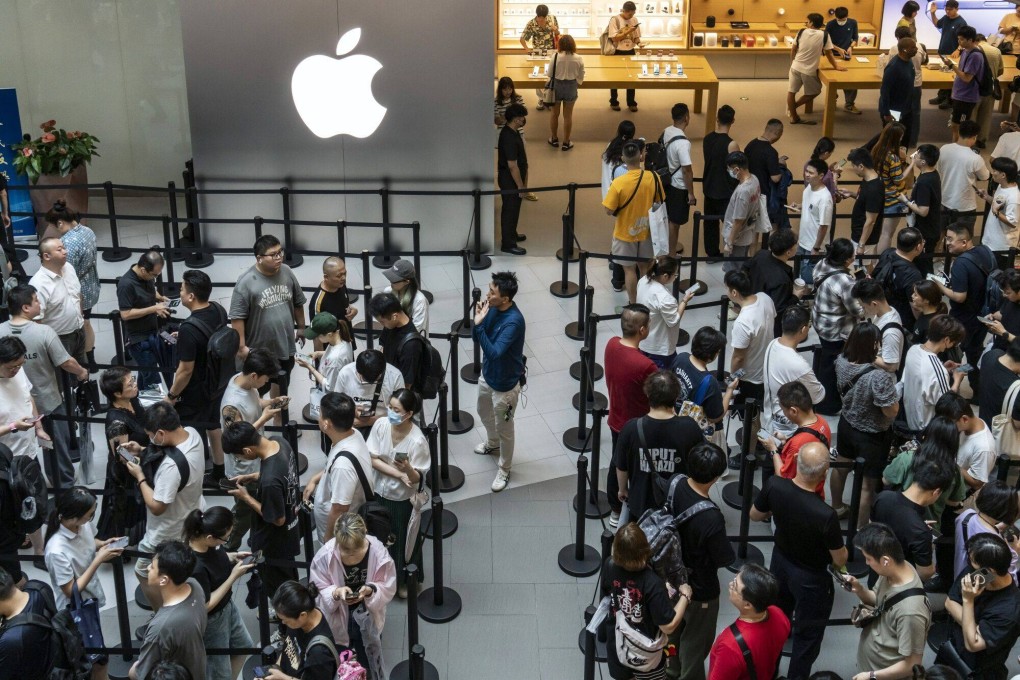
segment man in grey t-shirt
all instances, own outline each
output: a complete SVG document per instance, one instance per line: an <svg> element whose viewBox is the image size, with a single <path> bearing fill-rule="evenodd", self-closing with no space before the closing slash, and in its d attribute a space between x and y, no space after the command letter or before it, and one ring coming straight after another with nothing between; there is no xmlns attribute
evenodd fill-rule
<svg viewBox="0 0 1020 680"><path fill-rule="evenodd" d="M206 654L204 636L207 624L205 594L198 582L190 577L196 564L196 554L182 541L166 541L157 547L148 570L148 584L159 589L162 596L163 604L148 623L138 661L133 664L129 672L130 680L145 680L154 667L162 661L172 661L186 668L196 680L206 677Z"/></svg>
<svg viewBox="0 0 1020 680"><path fill-rule="evenodd" d="M723 235L725 256L746 257L754 240L754 220L758 218L760 190L759 181L749 170L748 157L742 152L732 152L727 156L726 163L728 174L739 182L731 196L725 213ZM733 271L741 268L742 262L725 262L723 267L724 271Z"/></svg>
<svg viewBox="0 0 1020 680"><path fill-rule="evenodd" d="M251 349L258 347L270 350L279 361L284 373L273 381L271 394L275 397L288 386L290 373L293 368L296 343L304 347L305 307L306 298L297 279L289 267L283 264L284 250L279 240L273 235L263 235L253 244L256 263L239 277L233 291L229 312L232 327L240 334L239 357L243 360ZM264 387L259 393L266 393Z"/></svg>
<svg viewBox="0 0 1020 680"><path fill-rule="evenodd" d="M67 351L54 330L48 326L32 321L40 313L40 305L35 288L27 284L22 284L11 290L8 298L11 320L0 324L0 336L13 335L19 337L26 346L24 369L32 385L32 395L40 414L44 415L43 426L52 439L55 453L54 460L48 467L47 474L56 476L55 481L63 490L73 486L75 475L70 448L70 439L67 421L57 421L47 416L56 413L66 414L63 404L61 379L57 371L58 367L76 377L75 382L88 379L89 373Z"/></svg>

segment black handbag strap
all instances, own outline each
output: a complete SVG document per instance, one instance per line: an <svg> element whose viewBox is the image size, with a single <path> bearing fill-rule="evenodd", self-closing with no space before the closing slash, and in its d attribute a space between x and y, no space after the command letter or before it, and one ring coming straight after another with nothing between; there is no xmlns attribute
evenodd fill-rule
<svg viewBox="0 0 1020 680"><path fill-rule="evenodd" d="M637 429L639 440L639 444L646 462L649 467L649 473L653 475L656 471L649 451L647 447L643 424L644 416L637 418Z"/></svg>
<svg viewBox="0 0 1020 680"><path fill-rule="evenodd" d="M370 409L373 414L375 413L378 403L380 398L383 380L385 376L385 370L376 383Z"/></svg>
<svg viewBox="0 0 1020 680"><path fill-rule="evenodd" d="M645 171L641 169L638 181L635 186L634 190L630 197L621 205L616 208L613 212L613 216L615 217L633 201L638 191L644 175Z"/></svg>
<svg viewBox="0 0 1020 680"><path fill-rule="evenodd" d="M909 588L886 598L882 603L879 608L880 613L884 613L901 601L910 597L917 596L926 597L926 591L922 588Z"/></svg>
<svg viewBox="0 0 1020 680"><path fill-rule="evenodd" d="M746 664L750 680L757 680L757 676L752 653L735 622L728 627L740 648Z"/></svg>
<svg viewBox="0 0 1020 680"><path fill-rule="evenodd" d="M331 472L337 461L342 457L350 461L354 468L364 492L367 501L371 501L375 499L374 491L368 481L364 471L360 463L354 454L345 450L341 450L331 465L329 471Z"/></svg>
<svg viewBox="0 0 1020 680"><path fill-rule="evenodd" d="M844 389L840 391L840 395L843 399L850 393L860 378L869 373L878 369L878 367L872 364L869 365L863 370L857 373L847 384Z"/></svg>
<svg viewBox="0 0 1020 680"><path fill-rule="evenodd" d="M550 75L546 85L546 89L552 89L555 81L556 67L558 52L554 55L550 71Z"/></svg>

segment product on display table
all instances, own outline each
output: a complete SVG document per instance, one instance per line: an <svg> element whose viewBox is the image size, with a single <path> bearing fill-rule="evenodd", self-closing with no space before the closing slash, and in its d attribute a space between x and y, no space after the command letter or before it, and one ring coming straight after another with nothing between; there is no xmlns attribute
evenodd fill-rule
<svg viewBox="0 0 1020 680"><path fill-rule="evenodd" d="M705 47L716 47L718 44L718 37L717 33L713 32L706 32L704 37L705 39Z"/></svg>
<svg viewBox="0 0 1020 680"><path fill-rule="evenodd" d="M704 46L705 42L705 37L704 33L693 33L693 47L699 47Z"/></svg>

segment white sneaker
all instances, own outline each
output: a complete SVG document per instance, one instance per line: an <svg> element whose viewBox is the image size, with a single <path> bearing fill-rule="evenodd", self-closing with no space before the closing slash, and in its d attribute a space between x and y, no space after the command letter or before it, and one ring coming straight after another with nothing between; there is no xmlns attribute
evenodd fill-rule
<svg viewBox="0 0 1020 680"><path fill-rule="evenodd" d="M620 513L613 511L610 516L608 523L609 526L614 529L618 528L619 521L620 517Z"/></svg>
<svg viewBox="0 0 1020 680"><path fill-rule="evenodd" d="M500 449L499 445L491 445L486 442L481 442L475 446L473 450L475 454L482 455L489 455L494 453L498 453Z"/></svg>
<svg viewBox="0 0 1020 680"><path fill-rule="evenodd" d="M491 486L491 490L494 492L499 492L503 490L507 487L510 475L510 472L500 469L497 474Z"/></svg>

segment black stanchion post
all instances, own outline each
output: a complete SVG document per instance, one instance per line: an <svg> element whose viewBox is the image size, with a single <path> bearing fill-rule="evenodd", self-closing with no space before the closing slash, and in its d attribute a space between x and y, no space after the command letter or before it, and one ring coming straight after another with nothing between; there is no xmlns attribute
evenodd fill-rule
<svg viewBox="0 0 1020 680"><path fill-rule="evenodd" d="M293 269L300 266L304 263L304 258L297 250L297 246L294 240L291 219L291 191L289 187L280 187L282 210L282 215L284 234L283 242L284 254L284 263Z"/></svg>
<svg viewBox="0 0 1020 680"><path fill-rule="evenodd" d="M996 478L1001 482L1006 483L1009 475L1010 465L1010 459L1008 455L1003 453L998 455L996 470Z"/></svg>
<svg viewBox="0 0 1020 680"><path fill-rule="evenodd" d="M423 286L422 277L423 273L421 263L420 223L416 221L411 222L412 240L412 260L418 279L419 286ZM425 297L430 304L434 302L434 294L424 288L420 288L420 291Z"/></svg>
<svg viewBox="0 0 1020 680"><path fill-rule="evenodd" d="M454 322L451 326L451 332L457 334L461 337L466 338L471 337L474 324L473 313L474 307L472 306L470 297L472 288L471 282L470 251L466 249L461 251L462 259L462 280L463 302L463 318Z"/></svg>
<svg viewBox="0 0 1020 680"><path fill-rule="evenodd" d="M419 607L419 614L421 618L431 623L445 623L454 619L460 614L462 607L461 597L456 591L443 585L443 501L439 494L435 494L432 500L432 519L435 524L433 543L433 587L422 592Z"/></svg>
<svg viewBox="0 0 1020 680"><path fill-rule="evenodd" d="M583 666L583 680L595 680L596 658L596 639L595 634L591 632L585 627L581 632L583 643L582 650L584 655ZM594 612L586 612L584 620L586 624L590 621Z"/></svg>
<svg viewBox="0 0 1020 680"><path fill-rule="evenodd" d="M260 216L255 216L253 219L254 228L255 232L255 241L263 235L264 222L264 218Z"/></svg>
<svg viewBox="0 0 1020 680"><path fill-rule="evenodd" d="M591 661L600 663L606 661L606 651L607 639L605 627L600 627L597 634L591 634ZM595 605L589 605L586 609L584 615L585 627L581 630L578 642L580 650L586 655L585 663L589 663L589 655L586 628L596 611ZM603 569L611 554L614 533L605 528L601 535L601 563Z"/></svg>
<svg viewBox="0 0 1020 680"><path fill-rule="evenodd" d="M118 312L112 312L109 316L113 330L115 348L115 352L114 356L111 360L111 364L118 365L122 365L126 363L127 359L127 354L125 350L125 346L122 321Z"/></svg>
<svg viewBox="0 0 1020 680"><path fill-rule="evenodd" d="M584 372L588 375L589 387L586 400L580 393L575 394L572 402L575 409L583 409L590 413L597 409L608 409L608 398L603 394L597 391L594 383L602 377L597 371L598 366L595 362L597 324L600 317L592 312L589 317L586 327L589 340L586 344L589 350L584 366Z"/></svg>
<svg viewBox="0 0 1020 680"><path fill-rule="evenodd" d="M586 336L585 325L585 320L587 312L592 309L593 298L594 294L594 287L587 285L584 288L584 294L578 296L578 317L577 321L568 323L565 328L565 333L570 339L583 341ZM587 256L586 251L581 251L581 257L579 265L579 278L584 281L584 273L586 265Z"/></svg>
<svg viewBox="0 0 1020 680"><path fill-rule="evenodd" d="M117 623L120 642L121 654L110 654L107 668L109 677L113 680L128 680L130 668L134 659L133 640L128 614L128 604L124 572L124 568L113 568L113 573Z"/></svg>
<svg viewBox="0 0 1020 680"><path fill-rule="evenodd" d="M727 336L729 307L730 300L724 295L720 297L719 329L723 336ZM717 365L717 378L722 381L726 375L725 366L725 358L726 352L720 352ZM745 423L751 422L745 418Z"/></svg>
<svg viewBox="0 0 1020 680"><path fill-rule="evenodd" d="M175 282L174 261L173 255L175 251L171 238L171 224L170 219L165 213L162 217L162 227L164 243L164 252L166 253L164 270L165 276L165 280L159 284L162 294L168 296L179 297L179 290L176 286Z"/></svg>
<svg viewBox="0 0 1020 680"><path fill-rule="evenodd" d="M373 259L373 263L376 268L383 269L390 268L399 257L395 255L391 240L389 200L390 190L388 187L389 180L384 180L386 186L379 189L381 205L382 233L382 252L376 255Z"/></svg>
<svg viewBox="0 0 1020 680"><path fill-rule="evenodd" d="M706 284L697 278L697 269L699 257L700 239L701 226L703 219L702 215L700 211L695 211L693 217L692 245L690 258L691 264L690 278L679 282L679 288L684 291L694 285L698 286L695 296L705 295L708 289Z"/></svg>
<svg viewBox="0 0 1020 680"><path fill-rule="evenodd" d="M586 410L582 408L578 410L578 426L565 431L562 436L563 444L572 451L581 452L590 451L590 440L588 430L585 423L586 417ZM588 372L584 371L581 378L579 395L581 402L587 400L587 393L591 388ZM588 346L580 349L581 363L585 364L589 350Z"/></svg>
<svg viewBox="0 0 1020 680"><path fill-rule="evenodd" d="M364 296L363 314L364 314L363 320L354 324L353 328L355 335L364 335L372 321L369 308L370 294ZM362 274L362 284L366 289L370 286L371 280L371 267L369 250L362 250L360 255Z"/></svg>
<svg viewBox="0 0 1020 680"><path fill-rule="evenodd" d="M470 384L477 384L481 371L481 353L479 340L472 335L472 362L461 369L460 376L463 381ZM481 297L481 292L479 288L475 287L472 291L471 298L471 310L476 309Z"/></svg>
<svg viewBox="0 0 1020 680"><path fill-rule="evenodd" d="M589 311L588 318L588 322L585 328L585 337L583 341L585 345L591 348L596 348L596 344L597 324L600 318L597 314ZM595 360L595 352L593 351L590 358L589 368L593 381L597 381L602 379L604 375L604 370L602 365L598 364ZM582 373L582 363L579 361L570 365L569 372L570 376L576 380L579 380Z"/></svg>
<svg viewBox="0 0 1020 680"><path fill-rule="evenodd" d="M745 477L749 476L753 479L753 470L749 464L748 455L753 453L754 440L749 424L753 422L758 410L757 400L749 399L745 402L744 421L745 425L740 432L741 465L737 482L732 482L724 486L721 492L721 496L724 502L732 508L740 510L743 506ZM758 492L752 481L752 496L756 496Z"/></svg>
<svg viewBox="0 0 1020 680"><path fill-rule="evenodd" d="M568 206L564 216L564 225L567 229L563 241L563 248L556 250L556 258L566 262L574 262L578 260L578 254L574 247L574 242L576 211L576 193L578 188L576 183L570 183L568 186ZM564 280L566 280L566 274L564 274ZM567 269L564 267L564 273Z"/></svg>
<svg viewBox="0 0 1020 680"><path fill-rule="evenodd" d="M169 181L167 186L168 202L172 234L172 245L167 247L167 257L177 262L184 261L185 257L185 252L181 246L182 240L180 231L176 197L176 185L174 181Z"/></svg>
<svg viewBox="0 0 1020 680"><path fill-rule="evenodd" d="M104 261L109 262L118 262L126 260L131 257L131 252L127 249L120 246L119 241L119 236L112 182L107 180L103 185L106 199L108 219L110 226L111 233L112 247L103 251L102 256Z"/></svg>
<svg viewBox="0 0 1020 680"><path fill-rule="evenodd" d="M188 225L185 230L190 226L192 237L191 241L196 250L187 253L185 261L190 268L199 269L207 267L214 263L215 259L211 252L202 251L204 244L198 209L197 190L193 183L193 174L192 177L192 185L185 187L185 205L187 213Z"/></svg>
<svg viewBox="0 0 1020 680"><path fill-rule="evenodd" d="M418 608L418 569L416 565L410 564L405 567L407 578L407 614L408 646L409 650L419 649L418 657L422 666L421 673L413 670L411 661L401 661L391 670L389 680L438 680L438 671L433 665L424 660L424 649L419 645L418 622L419 615ZM415 664L420 663L416 659Z"/></svg>
<svg viewBox="0 0 1020 680"><path fill-rule="evenodd" d="M573 250L573 243L572 216L569 210L562 215L562 248L557 251L557 256L562 260L560 280L550 285L550 293L557 298L569 298L579 294L579 286L569 281L569 263L576 260Z"/></svg>
<svg viewBox="0 0 1020 680"><path fill-rule="evenodd" d="M482 223L481 214L481 194L480 190L476 189L472 191L473 207L473 224L474 248L469 262L471 270L484 270L491 267L492 262L490 257L482 253L482 246L481 227Z"/></svg>
<svg viewBox="0 0 1020 680"><path fill-rule="evenodd" d="M575 543L564 546L560 551L558 557L559 568L566 574L576 577L584 577L589 576L599 571L601 564L601 559L597 550L585 543L585 503L575 503ZM582 499L586 498L588 460L583 454L578 457L577 463L578 473L576 499Z"/></svg>
<svg viewBox="0 0 1020 680"><path fill-rule="evenodd" d="M439 496L442 488L441 467L441 455L437 441L440 429L435 423L431 423L424 429L429 446L430 456L430 469L427 484L432 491L434 498ZM441 527L444 537L449 537L457 531L459 524L456 515L448 509L442 509L443 517L442 522L435 522L431 519L435 511L431 508L422 512L420 523L424 536L434 540L437 527Z"/></svg>
<svg viewBox="0 0 1020 680"><path fill-rule="evenodd" d="M445 382L440 385L439 404L439 447L440 475L439 489L443 492L452 492L462 487L465 481L465 475L460 468L449 464L449 430L448 426L449 420L446 413L446 403L448 388Z"/></svg>
<svg viewBox="0 0 1020 680"><path fill-rule="evenodd" d="M605 492L599 490L601 446L601 437L602 421L606 414L605 409L595 409L592 413L593 418L591 430L591 461L592 469L590 490L583 500L583 513L588 518L595 519L608 516L610 512L608 497ZM573 506L576 512L580 497L575 496L573 500Z"/></svg>
<svg viewBox="0 0 1020 680"><path fill-rule="evenodd" d="M728 568L735 573L745 564L752 563L761 565L765 562L762 552L748 541L750 523L750 510L755 492L753 485L754 470L758 461L756 456L748 453L744 456L748 463L748 469L742 480L742 498L743 502L740 508L740 524L739 539L735 541L737 550L737 559ZM745 428L744 438L745 452L749 450L750 426ZM752 414L757 408L756 400L748 399L745 405L749 410Z"/></svg>
<svg viewBox="0 0 1020 680"><path fill-rule="evenodd" d="M474 426L474 419L468 412L460 410L459 387L459 352L458 345L459 337L457 333L451 333L449 336L451 351L450 359L449 374L452 384L450 391L451 404L447 414L446 425L449 433L454 435L463 434L472 430Z"/></svg>
<svg viewBox="0 0 1020 680"><path fill-rule="evenodd" d="M374 323L369 306L369 302L372 296L372 287L365 284L363 293L365 317L364 326L364 334L366 341L366 345L367 349L374 349Z"/></svg>
<svg viewBox="0 0 1020 680"><path fill-rule="evenodd" d="M868 573L869 569L864 560L858 553L853 543L857 530L857 524L861 503L863 483L863 474L865 459L859 457L854 460L853 469L854 480L851 490L851 499L848 519L847 540L846 544L849 552L848 560L846 565L847 571L856 577L861 577Z"/></svg>

